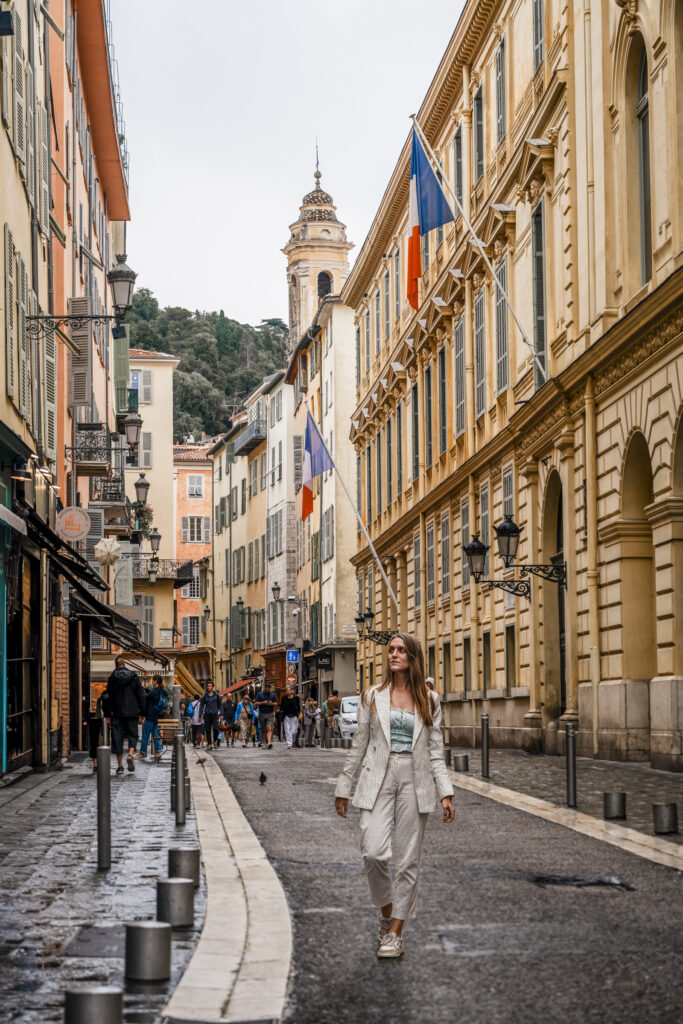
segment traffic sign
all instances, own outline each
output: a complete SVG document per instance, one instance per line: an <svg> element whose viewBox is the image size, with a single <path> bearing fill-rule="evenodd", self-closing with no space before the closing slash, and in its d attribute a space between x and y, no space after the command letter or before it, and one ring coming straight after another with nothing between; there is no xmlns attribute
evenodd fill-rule
<svg viewBox="0 0 683 1024"><path fill-rule="evenodd" d="M286 678L286 684L294 688L297 682L297 677L296 672L288 672Z"/></svg>
<svg viewBox="0 0 683 1024"><path fill-rule="evenodd" d="M287 663L297 664L299 660L299 653L297 649L288 649L286 652L286 659Z"/></svg>

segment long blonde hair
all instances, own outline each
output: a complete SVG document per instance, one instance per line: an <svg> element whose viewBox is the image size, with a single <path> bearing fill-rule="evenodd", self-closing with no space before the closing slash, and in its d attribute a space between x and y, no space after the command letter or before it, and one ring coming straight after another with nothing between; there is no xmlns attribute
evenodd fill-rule
<svg viewBox="0 0 683 1024"><path fill-rule="evenodd" d="M430 691L426 684L425 677L424 655L418 639L412 634L397 632L391 640L398 638L402 640L405 646L408 657L408 689L412 696L417 711L425 726L431 727L433 723L433 705ZM383 680L378 689L378 693L391 686L393 679L393 674L387 657ZM365 700L368 691L363 695Z"/></svg>

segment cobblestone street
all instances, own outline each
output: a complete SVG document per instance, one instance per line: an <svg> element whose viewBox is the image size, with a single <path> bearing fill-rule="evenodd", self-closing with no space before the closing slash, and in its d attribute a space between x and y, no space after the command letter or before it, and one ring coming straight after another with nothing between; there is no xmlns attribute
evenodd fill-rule
<svg viewBox="0 0 683 1024"><path fill-rule="evenodd" d="M45 775L29 775L0 793L0 1019L25 1024L55 1024L63 1019L63 992L71 983L123 984L124 922L156 918L156 877L167 877L167 852L169 845L196 845L196 830L193 812L188 813L185 827L177 830L169 808L170 752L160 766L138 763L134 773L112 778L112 869L98 873L96 838L96 778L87 759L75 756L62 771ZM162 986L126 987L124 1020L130 1024L153 1024L183 971L196 942L196 931L174 931L172 981ZM200 928L204 912L205 896L203 884L195 898L195 924Z"/></svg>

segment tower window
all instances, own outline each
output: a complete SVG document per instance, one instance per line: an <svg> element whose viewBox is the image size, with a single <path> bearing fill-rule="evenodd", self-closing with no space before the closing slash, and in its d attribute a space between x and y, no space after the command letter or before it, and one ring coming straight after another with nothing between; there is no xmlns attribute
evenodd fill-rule
<svg viewBox="0 0 683 1024"><path fill-rule="evenodd" d="M331 275L326 272L319 272L317 280L317 290L318 298L321 299L332 293L332 282Z"/></svg>

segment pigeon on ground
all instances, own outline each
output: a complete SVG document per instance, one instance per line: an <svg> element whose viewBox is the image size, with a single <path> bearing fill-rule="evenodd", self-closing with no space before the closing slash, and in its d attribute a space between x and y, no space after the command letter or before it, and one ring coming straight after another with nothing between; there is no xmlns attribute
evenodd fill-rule
<svg viewBox="0 0 683 1024"><path fill-rule="evenodd" d="M207 759L206 757L202 757L196 756L196 762L201 765L205 763Z"/></svg>
<svg viewBox="0 0 683 1024"><path fill-rule="evenodd" d="M267 777L263 771L262 771L259 777L259 782L260 780L261 785L263 785L267 782Z"/></svg>

